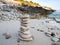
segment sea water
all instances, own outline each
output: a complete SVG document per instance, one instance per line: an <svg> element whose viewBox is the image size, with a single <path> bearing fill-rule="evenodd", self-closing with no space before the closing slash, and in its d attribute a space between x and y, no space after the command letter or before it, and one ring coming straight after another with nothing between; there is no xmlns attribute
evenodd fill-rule
<svg viewBox="0 0 60 45"><path fill-rule="evenodd" d="M56 11L51 14L47 16L49 17L60 18L60 10Z"/></svg>

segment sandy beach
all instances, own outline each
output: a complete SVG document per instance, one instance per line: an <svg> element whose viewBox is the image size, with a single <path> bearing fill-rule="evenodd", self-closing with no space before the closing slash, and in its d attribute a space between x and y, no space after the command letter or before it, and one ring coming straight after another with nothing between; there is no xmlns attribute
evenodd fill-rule
<svg viewBox="0 0 60 45"><path fill-rule="evenodd" d="M60 23L55 23L57 22L52 19L45 19L41 18L43 19L30 19L30 20L29 24L31 33L33 37L33 41L28 42L22 41L18 42L20 43L17 42L18 36L18 31L20 31L20 21L16 20L6 21L1 21L0 24L0 45L54 45L51 43L55 43L51 40L51 38L45 35L45 32L49 32L50 31L51 32L58 33L59 37L60 35ZM5 33L9 33L12 37L9 39L4 39L6 38L2 35ZM60 43L56 44L59 45L60 45Z"/></svg>

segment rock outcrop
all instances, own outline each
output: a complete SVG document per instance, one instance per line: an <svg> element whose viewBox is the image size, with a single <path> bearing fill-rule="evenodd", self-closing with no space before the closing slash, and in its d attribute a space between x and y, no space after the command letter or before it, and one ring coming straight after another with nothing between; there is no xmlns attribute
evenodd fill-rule
<svg viewBox="0 0 60 45"><path fill-rule="evenodd" d="M17 5L15 1L13 4L13 0L12 1L8 0L0 0L0 20L10 20L19 19L21 15L28 14L30 15L30 18L38 18L43 16L44 17L45 17L49 14L53 13L55 10L51 9L52 10L48 10L42 7L37 7L25 5L23 4L24 5L20 5L18 2ZM6 3L6 1L7 1L7 2Z"/></svg>

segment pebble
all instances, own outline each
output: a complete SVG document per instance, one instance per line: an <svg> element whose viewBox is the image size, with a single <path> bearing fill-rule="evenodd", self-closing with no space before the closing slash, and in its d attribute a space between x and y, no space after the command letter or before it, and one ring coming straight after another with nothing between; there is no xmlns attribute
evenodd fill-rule
<svg viewBox="0 0 60 45"><path fill-rule="evenodd" d="M45 35L49 37L51 36L51 32L45 32Z"/></svg>
<svg viewBox="0 0 60 45"><path fill-rule="evenodd" d="M37 31L44 32L43 30L37 29Z"/></svg>
<svg viewBox="0 0 60 45"><path fill-rule="evenodd" d="M42 32L44 32L44 30L39 30Z"/></svg>
<svg viewBox="0 0 60 45"><path fill-rule="evenodd" d="M54 28L47 28L50 30L54 30Z"/></svg>
<svg viewBox="0 0 60 45"><path fill-rule="evenodd" d="M11 35L7 33L2 34L5 36L5 39L10 39L11 37Z"/></svg>
<svg viewBox="0 0 60 45"><path fill-rule="evenodd" d="M40 31L38 28L37 31Z"/></svg>

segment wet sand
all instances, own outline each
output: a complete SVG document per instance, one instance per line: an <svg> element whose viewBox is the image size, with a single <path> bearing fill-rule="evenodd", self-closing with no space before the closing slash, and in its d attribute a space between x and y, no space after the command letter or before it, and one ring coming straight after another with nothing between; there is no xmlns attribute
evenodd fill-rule
<svg viewBox="0 0 60 45"><path fill-rule="evenodd" d="M41 20L35 19L31 19L29 23L31 33L33 37L33 41L28 42L22 41L18 42L20 43L17 42L18 36L18 32L20 29L20 21L15 20L13 21L8 21L0 22L0 45L52 45L53 41L51 41L50 37L48 37L43 33L48 31L57 32L59 35L60 33L60 28L59 30L60 24L55 22L54 20L50 19L39 19ZM5 39L5 36L4 38L3 33L9 33L12 37L9 39ZM39 31L42 30L44 32ZM35 28L32 28L33 27ZM50 28L50 29L49 30L49 28ZM54 29L51 29L52 28Z"/></svg>

